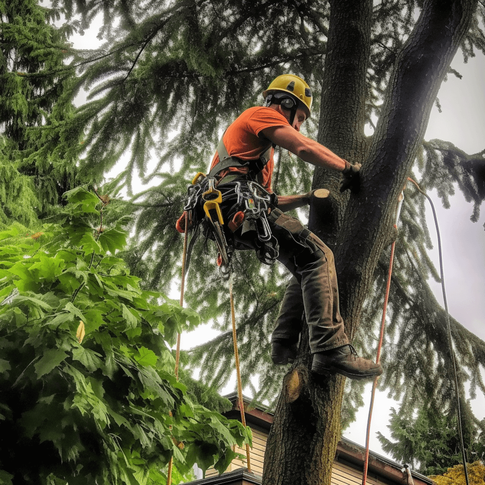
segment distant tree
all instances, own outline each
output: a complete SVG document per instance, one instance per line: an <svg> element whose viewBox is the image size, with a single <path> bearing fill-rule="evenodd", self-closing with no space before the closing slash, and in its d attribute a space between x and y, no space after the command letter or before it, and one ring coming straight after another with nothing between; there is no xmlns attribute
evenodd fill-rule
<svg viewBox="0 0 485 485"><path fill-rule="evenodd" d="M442 475L434 475L429 477L438 485L465 485L466 483L464 469L463 465L456 465L453 467L448 469L448 471ZM478 461L467 465L467 469L470 485L485 485L485 467L483 462Z"/></svg>
<svg viewBox="0 0 485 485"><path fill-rule="evenodd" d="M428 288L428 277L439 278L426 252L431 247L422 196L412 187L407 188L397 236L393 227L398 197L411 175L427 190L436 188L445 205L457 186L474 205L474 220L485 195L483 153L467 154L443 140L423 141L428 118L444 77L450 73L450 63L460 48L465 60L485 50L483 27L485 6L476 0L401 0L392 2L352 1L268 1L256 3L242 0L160 0L95 2L76 0L52 0L53 9L62 9L69 20L81 16L81 28L87 29L95 15L103 15L104 22L99 35L106 42L98 49L73 52L72 63L79 67L72 94L85 87L90 97L60 129L60 139L83 140L86 149L76 164L91 179L99 181L127 153L120 177L130 190L137 176L152 186L132 199L130 210L136 210L133 247L125 258L146 289L164 289L179 277L182 243L173 226L182 209L185 188L197 170L205 171L225 126L244 108L261 101L259 94L276 74L291 72L305 77L315 92L315 114L307 126L308 133L346 159L363 164L361 191L357 194L339 194L339 175L312 169L280 152L275 177L275 191L282 193L306 191L311 187L326 187L332 192L326 212L310 211L310 226L334 249L340 282L342 310L348 332L364 355L373 354L391 240L398 238L395 268L390 297L389 322L382 361L386 371L379 385L408 408L430 400L437 407L454 412L454 390L444 312ZM341 423L348 424L361 400L362 385L353 382L342 407L344 380L336 377L319 384L308 372L308 349L303 338L300 359L293 368L303 384L299 399L290 405L283 388L269 442L264 483L328 483ZM261 272L254 256L240 253L234 260L235 288L244 383L262 398L273 399L280 389L285 370L274 369L269 360L269 337L285 284L278 269ZM232 362L227 283L214 266L215 253L206 255L202 246L193 250L186 302L222 331L221 336L187 355L192 367L201 367L201 379L215 387L223 386L231 376ZM473 389L485 391L479 373L485 361L485 344L456 321L452 320L452 338L461 370L460 392L466 378ZM252 385L251 376L261 375L259 386Z"/></svg>
<svg viewBox="0 0 485 485"><path fill-rule="evenodd" d="M456 415L447 413L442 410L436 410L431 407L422 407L413 415L391 409L391 415L389 427L393 441L386 438L382 433L378 432L378 437L384 451L401 463L408 463L425 475L432 475L443 474L451 466L462 463L462 456L460 446L460 438L457 431L457 420ZM464 421L468 424L464 431L464 441L468 456L470 461L485 461L485 420L474 424L472 419L468 418ZM462 406L464 412L471 413L470 407Z"/></svg>
<svg viewBox="0 0 485 485"><path fill-rule="evenodd" d="M0 192L0 225L15 221L30 225L39 217L44 217L52 213L62 201L61 196L67 190L80 183L76 163L77 155L82 147L79 138L74 138L66 131L60 136L60 130L72 116L74 109L71 97L72 91L71 86L75 73L65 64L69 57L70 44L66 40L73 31L69 24L58 28L53 25L53 20L59 20L59 13L45 7L39 6L37 0L11 0L0 3L0 177L3 186Z"/></svg>
<svg viewBox="0 0 485 485"><path fill-rule="evenodd" d="M239 422L227 420L217 412L200 405L182 382L178 382L173 374L174 360L171 349L175 342L177 333L192 328L198 320L197 315L158 293L142 290L136 277L131 275L125 263L115 253L124 247L126 234L118 224L106 227L102 215L106 210L107 198L78 188L67 193L68 204L56 224L47 224L33 235L17 222L0 233L0 481L4 485L22 484L158 484L166 481L166 465L173 455L177 482L186 476L195 461L204 469L213 465L222 472L236 455L231 447L247 438L247 432Z"/></svg>

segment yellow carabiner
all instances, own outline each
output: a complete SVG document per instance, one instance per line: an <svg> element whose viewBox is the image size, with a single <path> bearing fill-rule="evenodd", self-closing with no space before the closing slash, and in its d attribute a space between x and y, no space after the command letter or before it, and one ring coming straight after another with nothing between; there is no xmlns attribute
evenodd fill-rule
<svg viewBox="0 0 485 485"><path fill-rule="evenodd" d="M202 172L198 172L193 179L191 183L194 185L198 182L200 177L204 178L207 176Z"/></svg>
<svg viewBox="0 0 485 485"><path fill-rule="evenodd" d="M222 203L222 195L220 191L210 186L208 190L202 194L202 198L205 202L203 207L206 214L208 218L212 220L210 212L211 210L215 210L218 218L219 223L222 225L224 224L223 217L220 208L219 204Z"/></svg>

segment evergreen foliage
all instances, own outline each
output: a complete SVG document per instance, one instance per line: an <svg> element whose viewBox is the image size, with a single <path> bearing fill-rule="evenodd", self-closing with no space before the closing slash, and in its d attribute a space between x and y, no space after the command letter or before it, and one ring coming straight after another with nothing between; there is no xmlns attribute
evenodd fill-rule
<svg viewBox="0 0 485 485"><path fill-rule="evenodd" d="M70 26L56 28L52 22L53 18L58 20L59 16L49 9L41 6L34 0L10 0L0 2L0 19L1 23L0 42L0 125L2 132L0 136L0 175L2 182L0 193L0 226L15 221L30 225L39 217L44 217L52 213L61 202L62 193L76 185L76 157L81 147L64 127L73 114L73 106L69 95L74 73L66 64L70 48L66 38L74 31Z"/></svg>
<svg viewBox="0 0 485 485"><path fill-rule="evenodd" d="M0 397L0 482L6 484L55 484L67 483L154 484L164 482L168 460L174 456L176 481L190 475L191 466L196 462L203 469L213 465L222 472L235 456L231 446L250 438L246 429L237 421L228 420L198 403L193 393L173 376L174 358L172 350L178 332L190 330L200 321L197 315L158 293L140 289L138 278L131 275L124 261L115 254L126 244L126 233L121 229L122 219L111 226L105 226L103 216L109 199L87 191L81 187L66 193L68 203L57 222L45 225L34 235L17 222L0 233Z"/></svg>
<svg viewBox="0 0 485 485"><path fill-rule="evenodd" d="M423 407L414 415L392 409L389 427L394 442L384 437L382 433L378 432L378 437L384 450L400 463L410 463L414 469L419 471L426 476L443 474L452 466L462 464L462 459L460 445L460 439L457 433L456 413L445 412L428 407ZM467 427L464 431L464 439L467 451L468 460L472 462L479 461L483 463L485 458L485 447L484 443L485 427L485 421L473 423L473 420L466 419ZM463 406L467 413L471 415L469 406Z"/></svg>

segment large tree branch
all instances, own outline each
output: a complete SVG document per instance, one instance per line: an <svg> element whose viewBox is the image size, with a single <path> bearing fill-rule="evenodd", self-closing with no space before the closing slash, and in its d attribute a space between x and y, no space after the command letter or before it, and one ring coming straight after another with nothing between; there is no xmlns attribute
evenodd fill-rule
<svg viewBox="0 0 485 485"><path fill-rule="evenodd" d="M361 304L372 282L373 273L384 244L383 233L391 226L398 198L418 151L424 135L432 107L442 81L455 54L469 27L478 0L426 0L416 26L397 59L368 158L362 170L362 187L360 193L349 201L336 255L338 264L342 299L346 304L347 316L352 315L349 332L353 336L360 314Z"/></svg>
<svg viewBox="0 0 485 485"><path fill-rule="evenodd" d="M479 217L481 204L485 198L485 150L469 155L449 142L435 139L428 142L423 142L423 147L427 154L427 161L429 169L424 176L423 181L428 188L433 188L450 180L458 185L467 200L473 200L475 205L472 220L476 222ZM446 167L446 171L436 169L442 166Z"/></svg>

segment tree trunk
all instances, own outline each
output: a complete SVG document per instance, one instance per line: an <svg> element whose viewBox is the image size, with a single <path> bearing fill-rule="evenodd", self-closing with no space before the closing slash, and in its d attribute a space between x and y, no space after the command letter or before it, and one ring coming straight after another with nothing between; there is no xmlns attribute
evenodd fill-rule
<svg viewBox="0 0 485 485"><path fill-rule="evenodd" d="M349 337L353 336L360 322L361 311L379 256L386 244L388 232L392 225L396 203L424 135L430 112L442 81L453 58L469 27L477 0L426 0L416 26L396 61L379 121L368 151L363 132L363 113L365 97L365 77L370 48L371 0L343 1L333 0L323 86L319 141L349 161L363 163L361 189L357 195L338 194L339 175L316 169L314 187L326 187L332 191L331 209L325 214L311 212L310 221L312 228L335 252L340 289L341 310ZM263 485L329 485L331 477L331 469L340 435L340 416L344 378L318 379L309 372L311 361L305 334L299 358L284 380L266 450Z"/></svg>
<svg viewBox="0 0 485 485"><path fill-rule="evenodd" d="M352 163L363 163L366 155L366 142L364 133L366 89L366 76L370 51L371 36L372 0L356 0L337 1L331 2L331 12L325 66L322 81L321 107L319 124L318 141ZM340 194L339 189L341 175L333 170L316 169L314 179L314 188L325 187L331 191L332 214L312 211L310 218L310 227L330 247L334 249L342 221L348 194Z"/></svg>
<svg viewBox="0 0 485 485"><path fill-rule="evenodd" d="M341 377L323 378L310 374L311 361L306 331L300 345L299 359L285 379L266 448L263 485L311 485L330 484L332 466L337 445L340 438L340 411L345 380ZM331 16L324 75L318 140L341 156L350 160L362 162L364 139L365 78L370 47L370 32L372 8L372 0L332 0L331 5ZM329 203L311 212L309 227L331 247L336 239L343 216L343 208L349 196L338 193L340 174L317 169L313 186L330 188L332 194Z"/></svg>
<svg viewBox="0 0 485 485"><path fill-rule="evenodd" d="M336 251L343 315L346 320L349 335L354 335L358 325L363 301L372 283L372 277L380 254L388 241L387 235L392 226L399 195L403 189L427 127L429 116L441 84L456 52L470 26L477 0L427 0L423 6L423 10L415 28L397 58L381 113L372 141L367 159L363 167L361 190L356 196L351 197L345 211L344 221L339 232Z"/></svg>

